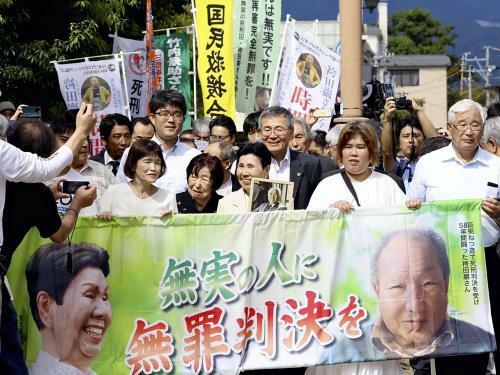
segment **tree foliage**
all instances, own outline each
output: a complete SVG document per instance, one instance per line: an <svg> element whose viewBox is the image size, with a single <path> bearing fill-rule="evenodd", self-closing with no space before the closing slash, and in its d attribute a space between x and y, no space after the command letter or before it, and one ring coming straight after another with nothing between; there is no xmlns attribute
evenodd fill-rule
<svg viewBox="0 0 500 375"><path fill-rule="evenodd" d="M442 25L439 20L432 18L429 11L417 7L414 9L397 12L390 16L389 23L389 37L388 48L389 52L402 55L417 54L445 54L448 46L454 46L454 41L457 36L454 31L454 26L450 25Z"/></svg>
<svg viewBox="0 0 500 375"><path fill-rule="evenodd" d="M137 39L143 38L142 32L145 28L145 16L146 0L76 0L72 1L60 0L45 1L33 0L0 0L0 50L0 89L3 93L2 100L10 100L17 104L43 105L45 114L59 112L65 107L59 92L57 77L51 61L107 54L111 52L112 40L107 35L116 31L121 35ZM153 2L153 11L155 15L155 28L178 26L177 22L192 22L189 10L183 6L187 0L170 0L166 2L158 0Z"/></svg>

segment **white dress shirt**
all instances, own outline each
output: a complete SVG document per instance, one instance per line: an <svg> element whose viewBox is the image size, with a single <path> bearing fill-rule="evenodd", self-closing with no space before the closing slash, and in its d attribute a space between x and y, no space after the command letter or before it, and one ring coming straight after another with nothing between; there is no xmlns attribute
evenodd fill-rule
<svg viewBox="0 0 500 375"><path fill-rule="evenodd" d="M104 155L104 164L107 169L111 172L113 171L113 166L112 162L118 161L119 163L120 161L121 160L116 160L111 157L107 151L108 150L105 150Z"/></svg>
<svg viewBox="0 0 500 375"><path fill-rule="evenodd" d="M228 180L221 185L216 191L216 193L224 197L228 195L228 194L232 192L232 179L230 175L228 179Z"/></svg>
<svg viewBox="0 0 500 375"><path fill-rule="evenodd" d="M408 198L417 198L424 202L440 200L463 199L482 199L486 197L487 183L491 182L500 186L500 158L480 148L469 163L465 163L457 157L452 144L448 146L425 155L418 161L413 179L409 187ZM496 243L499 237L499 229L497 225L482 209L481 211L484 246L488 247Z"/></svg>
<svg viewBox="0 0 500 375"><path fill-rule="evenodd" d="M186 169L192 158L200 154L199 150L190 147L178 141L171 149L167 150L165 149L156 136L151 139L159 144L167 167L165 174L158 179L154 184L156 186L169 191L175 194L186 191L187 187ZM124 175L124 166L127 159L130 148L127 148L124 153L121 159L119 168L116 177L118 183L130 181L131 180Z"/></svg>
<svg viewBox="0 0 500 375"><path fill-rule="evenodd" d="M5 186L6 180L17 182L25 182L29 183L45 181L58 175L67 165L71 164L73 157L73 153L67 146L63 146L48 158L44 159L34 154L24 152L0 139L0 220L2 219L5 200ZM0 247L3 242L3 232L1 224L0 227Z"/></svg>
<svg viewBox="0 0 500 375"><path fill-rule="evenodd" d="M290 151L288 147L284 158L280 163L273 158L272 157L271 164L269 174L269 178L272 180L285 181L290 181Z"/></svg>

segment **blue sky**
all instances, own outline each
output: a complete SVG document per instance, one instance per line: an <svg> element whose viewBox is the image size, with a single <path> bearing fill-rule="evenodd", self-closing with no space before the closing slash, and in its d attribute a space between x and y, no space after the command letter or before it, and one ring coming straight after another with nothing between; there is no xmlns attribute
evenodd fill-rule
<svg viewBox="0 0 500 375"><path fill-rule="evenodd" d="M482 20L500 23L500 0L392 0L388 0L389 14L398 11L418 7L430 10L432 16L445 24L451 24L455 26L455 31L458 35L455 43L456 47L448 52L458 55L470 50L474 56L484 57L484 46L489 45L500 48L500 28L480 27L476 20ZM282 0L282 14L283 20L288 12L296 20L312 20L316 19L325 20L337 18L339 0ZM365 10L365 22L376 23L376 12L371 15ZM500 67L500 52L492 52L491 57L494 64ZM500 85L500 77L495 83Z"/></svg>

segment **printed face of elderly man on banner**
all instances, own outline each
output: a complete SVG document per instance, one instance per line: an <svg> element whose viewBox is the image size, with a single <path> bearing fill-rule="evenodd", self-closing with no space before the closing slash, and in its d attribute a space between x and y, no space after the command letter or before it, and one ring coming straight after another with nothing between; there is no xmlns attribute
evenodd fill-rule
<svg viewBox="0 0 500 375"><path fill-rule="evenodd" d="M368 332L358 339L347 342L338 342L322 354L321 363L339 363L348 346L351 353L358 351L360 360L369 348L373 348L372 356L379 359L392 358L409 358L419 356L438 356L456 353L479 352L483 347L485 352L494 344L494 336L477 326L449 316L448 311L448 290L450 271L450 266L445 244L441 236L431 229L423 229L393 231L383 236L371 257L370 265L371 281L379 301L379 315L375 322L369 322L364 327Z"/></svg>

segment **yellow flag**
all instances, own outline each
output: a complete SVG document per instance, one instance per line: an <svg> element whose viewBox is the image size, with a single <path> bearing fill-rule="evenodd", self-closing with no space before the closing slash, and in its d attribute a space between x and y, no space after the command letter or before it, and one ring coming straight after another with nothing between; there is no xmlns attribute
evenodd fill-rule
<svg viewBox="0 0 500 375"><path fill-rule="evenodd" d="M233 37L233 21L233 0L197 0L196 5L197 34L198 46L198 74L202 90L205 114L209 117L213 117L224 114L234 119L235 111L235 83L232 41Z"/></svg>

